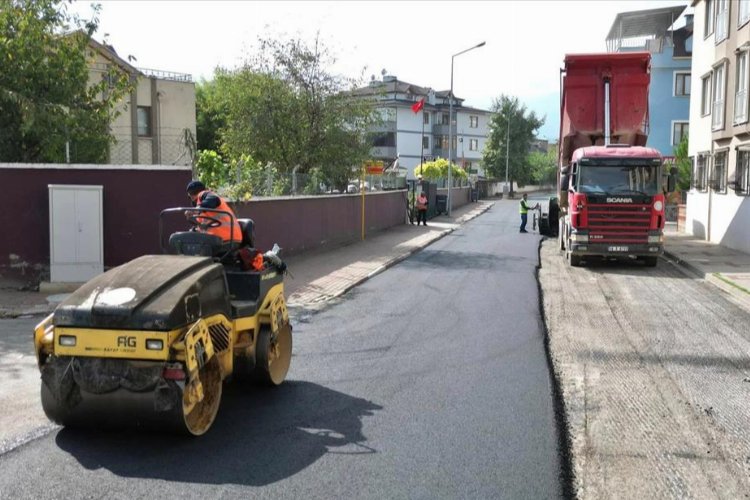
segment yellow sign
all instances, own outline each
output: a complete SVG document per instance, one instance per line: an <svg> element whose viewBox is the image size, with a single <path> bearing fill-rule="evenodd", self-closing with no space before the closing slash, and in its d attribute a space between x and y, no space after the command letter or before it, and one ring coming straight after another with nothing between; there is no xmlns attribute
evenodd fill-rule
<svg viewBox="0 0 750 500"><path fill-rule="evenodd" d="M365 161L364 164L366 173L373 175L382 174L384 170L384 161Z"/></svg>

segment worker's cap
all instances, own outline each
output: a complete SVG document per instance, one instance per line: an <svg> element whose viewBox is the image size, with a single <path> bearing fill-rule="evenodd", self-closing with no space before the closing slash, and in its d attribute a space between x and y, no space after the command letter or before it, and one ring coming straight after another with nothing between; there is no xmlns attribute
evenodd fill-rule
<svg viewBox="0 0 750 500"><path fill-rule="evenodd" d="M196 194L206 189L204 184L201 181L197 180L193 180L187 185L187 189L186 189L188 194Z"/></svg>

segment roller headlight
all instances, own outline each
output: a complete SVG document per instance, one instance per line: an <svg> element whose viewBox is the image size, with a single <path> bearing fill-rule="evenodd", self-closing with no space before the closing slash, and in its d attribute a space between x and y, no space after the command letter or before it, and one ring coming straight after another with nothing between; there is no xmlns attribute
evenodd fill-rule
<svg viewBox="0 0 750 500"><path fill-rule="evenodd" d="M146 349L151 350L162 350L163 348L163 341L159 339L147 339L146 342Z"/></svg>
<svg viewBox="0 0 750 500"><path fill-rule="evenodd" d="M656 211L662 211L663 207L663 203L661 200L657 200L654 204L653 206Z"/></svg>
<svg viewBox="0 0 750 500"><path fill-rule="evenodd" d="M72 335L63 335L59 336L58 341L59 345L63 346L70 347L76 346L76 337Z"/></svg>

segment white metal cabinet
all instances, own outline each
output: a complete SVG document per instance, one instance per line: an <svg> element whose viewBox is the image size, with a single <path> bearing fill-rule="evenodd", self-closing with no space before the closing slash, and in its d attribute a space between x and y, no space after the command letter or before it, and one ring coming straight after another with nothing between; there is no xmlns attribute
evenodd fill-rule
<svg viewBox="0 0 750 500"><path fill-rule="evenodd" d="M84 282L103 272L103 186L59 185L49 185L50 254L51 282Z"/></svg>

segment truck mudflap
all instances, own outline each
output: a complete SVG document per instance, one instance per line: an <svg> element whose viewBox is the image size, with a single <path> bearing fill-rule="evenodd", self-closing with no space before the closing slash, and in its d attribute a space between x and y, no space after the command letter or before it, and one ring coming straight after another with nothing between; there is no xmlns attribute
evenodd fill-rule
<svg viewBox="0 0 750 500"><path fill-rule="evenodd" d="M658 256L663 254L663 245L654 243L652 244L600 244L578 243L570 243L570 250L573 255L582 256L624 257L635 257Z"/></svg>

